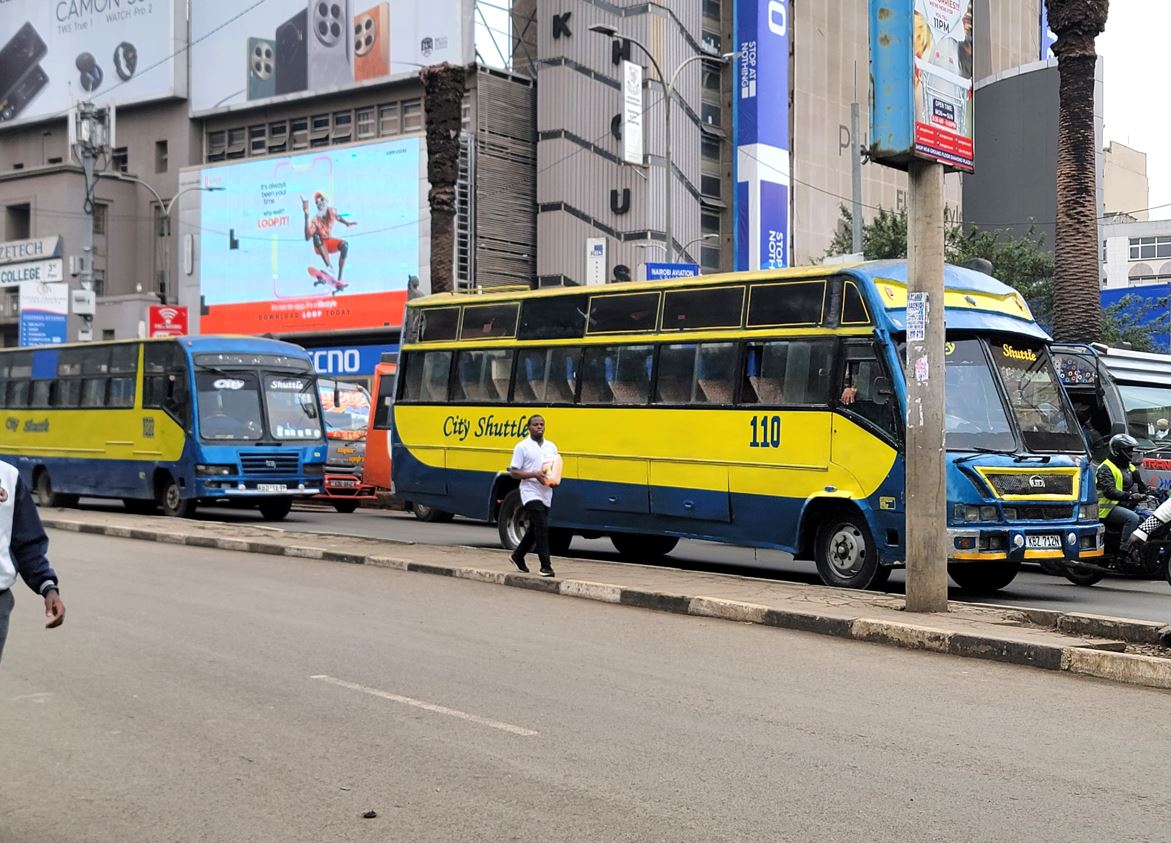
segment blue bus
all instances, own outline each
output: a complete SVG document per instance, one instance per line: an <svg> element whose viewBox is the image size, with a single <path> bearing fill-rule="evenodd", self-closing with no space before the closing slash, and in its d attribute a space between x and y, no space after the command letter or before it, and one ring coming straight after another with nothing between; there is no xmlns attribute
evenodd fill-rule
<svg viewBox="0 0 1171 843"><path fill-rule="evenodd" d="M316 376L307 353L297 345L262 338L204 336L92 343L0 350L0 412L5 434L0 439L0 457L15 464L42 506L74 506L81 496L120 498L129 511L190 517L199 505L217 503L256 507L267 521L285 518L294 500L321 493L326 447Z"/></svg>
<svg viewBox="0 0 1171 843"><path fill-rule="evenodd" d="M821 266L603 286L435 295L410 301L393 408L393 482L397 497L438 510L498 522L502 544L515 547L526 519L507 463L530 415L540 412L565 461L551 516L553 546L563 553L575 535L609 537L619 552L635 561L662 556L684 537L780 549L815 561L822 580L837 587L876 587L905 559L905 483L903 347L907 330L906 262L878 262L851 267ZM1025 560L1100 558L1102 542L1089 459L1081 432L1049 356L1048 339L1018 292L987 275L959 267L946 268L946 407L949 574L962 587L982 593L1008 586Z"/></svg>

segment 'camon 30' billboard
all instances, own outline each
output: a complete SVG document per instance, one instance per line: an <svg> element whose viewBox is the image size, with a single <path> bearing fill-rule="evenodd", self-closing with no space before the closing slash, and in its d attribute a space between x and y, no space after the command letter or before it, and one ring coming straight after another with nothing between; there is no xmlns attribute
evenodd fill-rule
<svg viewBox="0 0 1171 843"><path fill-rule="evenodd" d="M70 104L70 97L117 105L185 95L185 68L186 18L176 14L176 0L0 0L0 129L13 124L64 115Z"/></svg>
<svg viewBox="0 0 1171 843"><path fill-rule="evenodd" d="M199 0L191 3L191 110L195 115L279 98L291 98L347 88L392 77L414 74L423 66L442 63L465 64L473 60L472 0L268 0L240 14L241 0Z"/></svg>
<svg viewBox="0 0 1171 843"><path fill-rule="evenodd" d="M426 216L426 184L420 137L323 149L288 157L273 157L202 168L200 184L213 190L199 192L200 333L283 334L400 326L409 289L419 285L420 265L424 262L421 220Z"/></svg>

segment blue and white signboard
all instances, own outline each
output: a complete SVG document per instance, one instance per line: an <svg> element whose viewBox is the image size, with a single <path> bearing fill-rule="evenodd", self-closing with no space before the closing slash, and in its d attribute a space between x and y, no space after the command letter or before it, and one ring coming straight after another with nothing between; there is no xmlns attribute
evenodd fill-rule
<svg viewBox="0 0 1171 843"><path fill-rule="evenodd" d="M700 273L698 264L692 263L680 263L646 262L645 267L645 278L649 281L698 276Z"/></svg>
<svg viewBox="0 0 1171 843"><path fill-rule="evenodd" d="M736 76L733 88L736 155L734 211L736 270L753 270L785 267L789 264L790 146L789 79L789 0L736 0L734 25L737 51Z"/></svg>
<svg viewBox="0 0 1171 843"><path fill-rule="evenodd" d="M328 376L368 376L373 375L383 353L398 352L399 344L373 344L338 347L308 348L306 349L318 374Z"/></svg>
<svg viewBox="0 0 1171 843"><path fill-rule="evenodd" d="M26 281L19 284L20 327L19 346L39 346L65 343L67 339L69 299L69 287L67 283L44 283L36 281Z"/></svg>

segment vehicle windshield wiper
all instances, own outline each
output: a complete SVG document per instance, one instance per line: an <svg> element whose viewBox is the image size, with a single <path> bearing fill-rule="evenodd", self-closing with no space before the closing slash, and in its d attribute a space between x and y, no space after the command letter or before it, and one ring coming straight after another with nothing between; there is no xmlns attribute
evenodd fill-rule
<svg viewBox="0 0 1171 843"><path fill-rule="evenodd" d="M1013 458L1014 462L1036 461L1046 463L1050 462L1050 456L1046 455L1037 455L1023 454L1019 453L1014 450L1008 450L980 447L976 446L966 450L972 450L974 453L966 455L955 460L955 464L959 464L974 459L979 456L986 455L994 455L1009 456Z"/></svg>
<svg viewBox="0 0 1171 843"><path fill-rule="evenodd" d="M202 370L209 371L220 376L234 378L239 377L241 373L237 372L233 373L217 367L201 363L196 365L196 367Z"/></svg>

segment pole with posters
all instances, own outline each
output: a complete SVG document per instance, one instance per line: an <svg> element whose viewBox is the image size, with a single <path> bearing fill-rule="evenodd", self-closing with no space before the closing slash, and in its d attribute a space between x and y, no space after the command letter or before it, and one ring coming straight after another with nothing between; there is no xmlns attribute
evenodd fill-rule
<svg viewBox="0 0 1171 843"><path fill-rule="evenodd" d="M905 366L906 395L906 492L907 610L919 612L947 611L947 561L945 413L944 212L943 183L945 169L973 172L973 0L870 0L871 80L871 160L909 172L907 347Z"/></svg>

